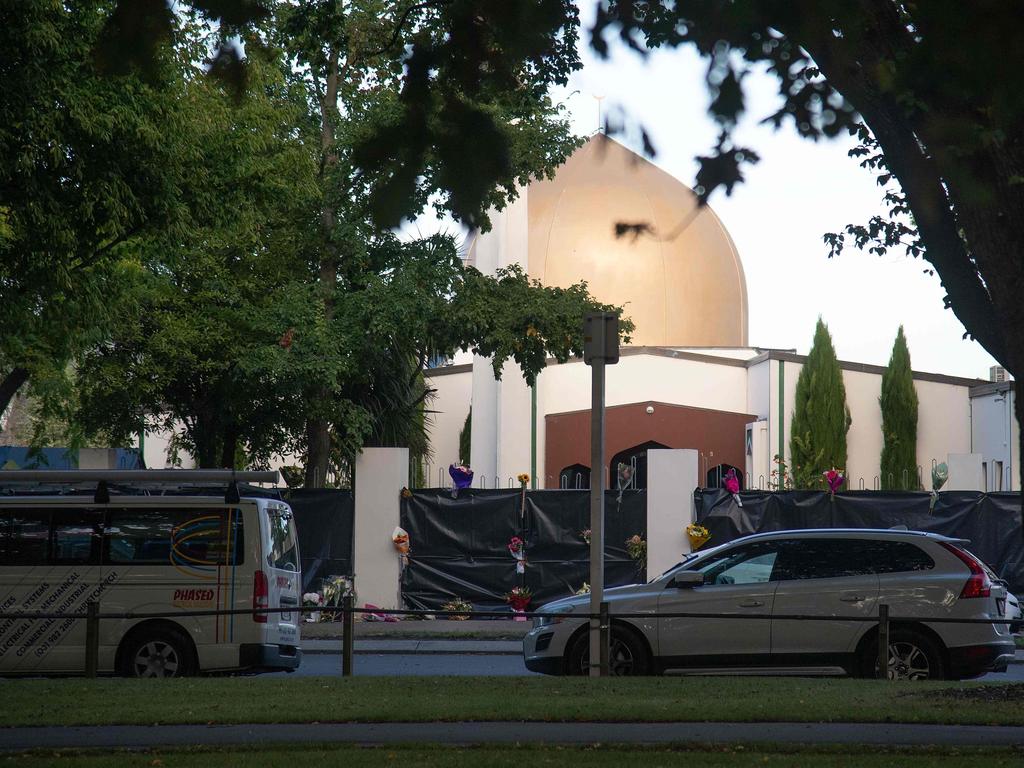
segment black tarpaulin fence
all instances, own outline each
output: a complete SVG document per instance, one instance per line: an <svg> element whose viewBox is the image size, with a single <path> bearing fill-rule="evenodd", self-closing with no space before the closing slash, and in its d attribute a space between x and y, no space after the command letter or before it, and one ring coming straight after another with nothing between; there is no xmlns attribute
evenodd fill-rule
<svg viewBox="0 0 1024 768"><path fill-rule="evenodd" d="M589 491L551 490L527 491L524 511L520 490L494 490L464 489L453 499L449 489L418 489L402 501L401 525L410 536L411 552L402 576L403 603L411 608L436 609L458 596L479 609L492 610L506 607L504 596L515 586L526 585L533 593L532 608L554 599L571 595L589 580L589 548L581 533L590 527ZM645 571L627 553L625 540L637 534L646 539L646 492L641 490L620 494L610 491L606 495L605 532L605 586L614 586L645 581ZM511 538L518 535L524 539L527 559L525 574L516 574L515 561L507 548Z"/></svg>
<svg viewBox="0 0 1024 768"><path fill-rule="evenodd" d="M695 517L711 533L710 546L721 544L749 534L781 530L817 528L892 528L897 526L969 540L969 549L991 567L1014 593L1024 593L1024 535L1021 517L1021 497L1019 493L987 493L964 491L941 492L930 508L932 494L918 492L854 491L832 494L816 491L762 492L754 491L740 493L742 507L738 506L730 493L724 489L696 489L695 494Z"/></svg>
<svg viewBox="0 0 1024 768"><path fill-rule="evenodd" d="M285 499L293 510L299 542L300 560L304 593L319 590L324 579L333 576L352 576L354 500L352 491L336 489L297 489L286 492Z"/></svg>

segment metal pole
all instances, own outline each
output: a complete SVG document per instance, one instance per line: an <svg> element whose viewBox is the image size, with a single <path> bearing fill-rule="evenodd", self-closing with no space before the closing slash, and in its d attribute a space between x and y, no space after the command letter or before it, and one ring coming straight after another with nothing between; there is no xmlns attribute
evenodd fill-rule
<svg viewBox="0 0 1024 768"><path fill-rule="evenodd" d="M603 479L604 451L605 359L598 357L591 361L592 375L591 427L591 477L590 490L591 512L590 581L591 590L590 613L594 615L599 614L603 599L604 561L604 486ZM607 647L602 654L602 645L599 619L595 618L590 621L590 676L607 676ZM602 333L604 325L596 324Z"/></svg>
<svg viewBox="0 0 1024 768"><path fill-rule="evenodd" d="M879 638L878 653L878 675L879 679L888 679L889 655L889 639L890 635L889 626L889 606L886 604L879 604L879 621L878 634Z"/></svg>
<svg viewBox="0 0 1024 768"><path fill-rule="evenodd" d="M96 678L98 669L99 637L99 604L94 601L87 601L86 606L86 613L85 674L87 678Z"/></svg>
<svg viewBox="0 0 1024 768"><path fill-rule="evenodd" d="M600 668L602 677L610 674L609 662L610 650L610 629L609 606L608 601L602 601L600 604L599 616L600 614Z"/></svg>
<svg viewBox="0 0 1024 768"><path fill-rule="evenodd" d="M530 486L531 490L536 490L537 486L537 385L536 380L531 387L531 459Z"/></svg>
<svg viewBox="0 0 1024 768"><path fill-rule="evenodd" d="M344 595L343 602L343 667L342 674L345 678L353 675L354 623L354 599L352 594Z"/></svg>

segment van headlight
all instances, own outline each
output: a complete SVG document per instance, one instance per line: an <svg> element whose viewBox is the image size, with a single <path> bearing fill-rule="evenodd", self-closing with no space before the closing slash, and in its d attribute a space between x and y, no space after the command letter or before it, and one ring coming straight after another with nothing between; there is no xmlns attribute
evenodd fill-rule
<svg viewBox="0 0 1024 768"><path fill-rule="evenodd" d="M574 610L574 606L569 606L546 615L540 616L534 618L534 628L538 628L563 622Z"/></svg>

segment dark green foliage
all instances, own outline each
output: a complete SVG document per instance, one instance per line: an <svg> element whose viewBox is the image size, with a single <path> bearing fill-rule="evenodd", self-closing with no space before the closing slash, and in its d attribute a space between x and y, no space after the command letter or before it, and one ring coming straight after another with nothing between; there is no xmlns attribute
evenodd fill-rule
<svg viewBox="0 0 1024 768"><path fill-rule="evenodd" d="M902 326L900 326L888 365L882 377L880 404L882 416L883 450L881 456L881 487L885 490L920 490L917 463L917 442L918 398L914 385L909 351Z"/></svg>
<svg viewBox="0 0 1024 768"><path fill-rule="evenodd" d="M459 461L464 465L469 466L471 458L472 413L472 407L471 407L459 435Z"/></svg>
<svg viewBox="0 0 1024 768"><path fill-rule="evenodd" d="M828 329L823 320L819 317L811 350L798 378L795 397L796 401L791 423L790 462L795 488L817 488L823 485L822 473L832 468L846 470L847 454L846 436L851 422L842 375Z"/></svg>

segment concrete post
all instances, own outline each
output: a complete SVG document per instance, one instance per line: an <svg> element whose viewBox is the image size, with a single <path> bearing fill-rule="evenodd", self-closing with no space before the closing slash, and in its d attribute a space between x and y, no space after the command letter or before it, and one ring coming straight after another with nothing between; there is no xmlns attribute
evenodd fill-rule
<svg viewBox="0 0 1024 768"><path fill-rule="evenodd" d="M693 522L695 513L693 498L693 493L699 483L699 455L696 449L656 449L648 451L647 486L647 573L650 578L665 571L681 559L681 554L690 552L689 541L685 533L686 526Z"/></svg>
<svg viewBox="0 0 1024 768"><path fill-rule="evenodd" d="M365 448L356 460L353 560L355 587L359 603L369 603L382 608L399 608L400 557L392 544L392 535L400 520L400 496L402 488L408 486L409 452L407 448ZM410 542L414 552L417 542Z"/></svg>

